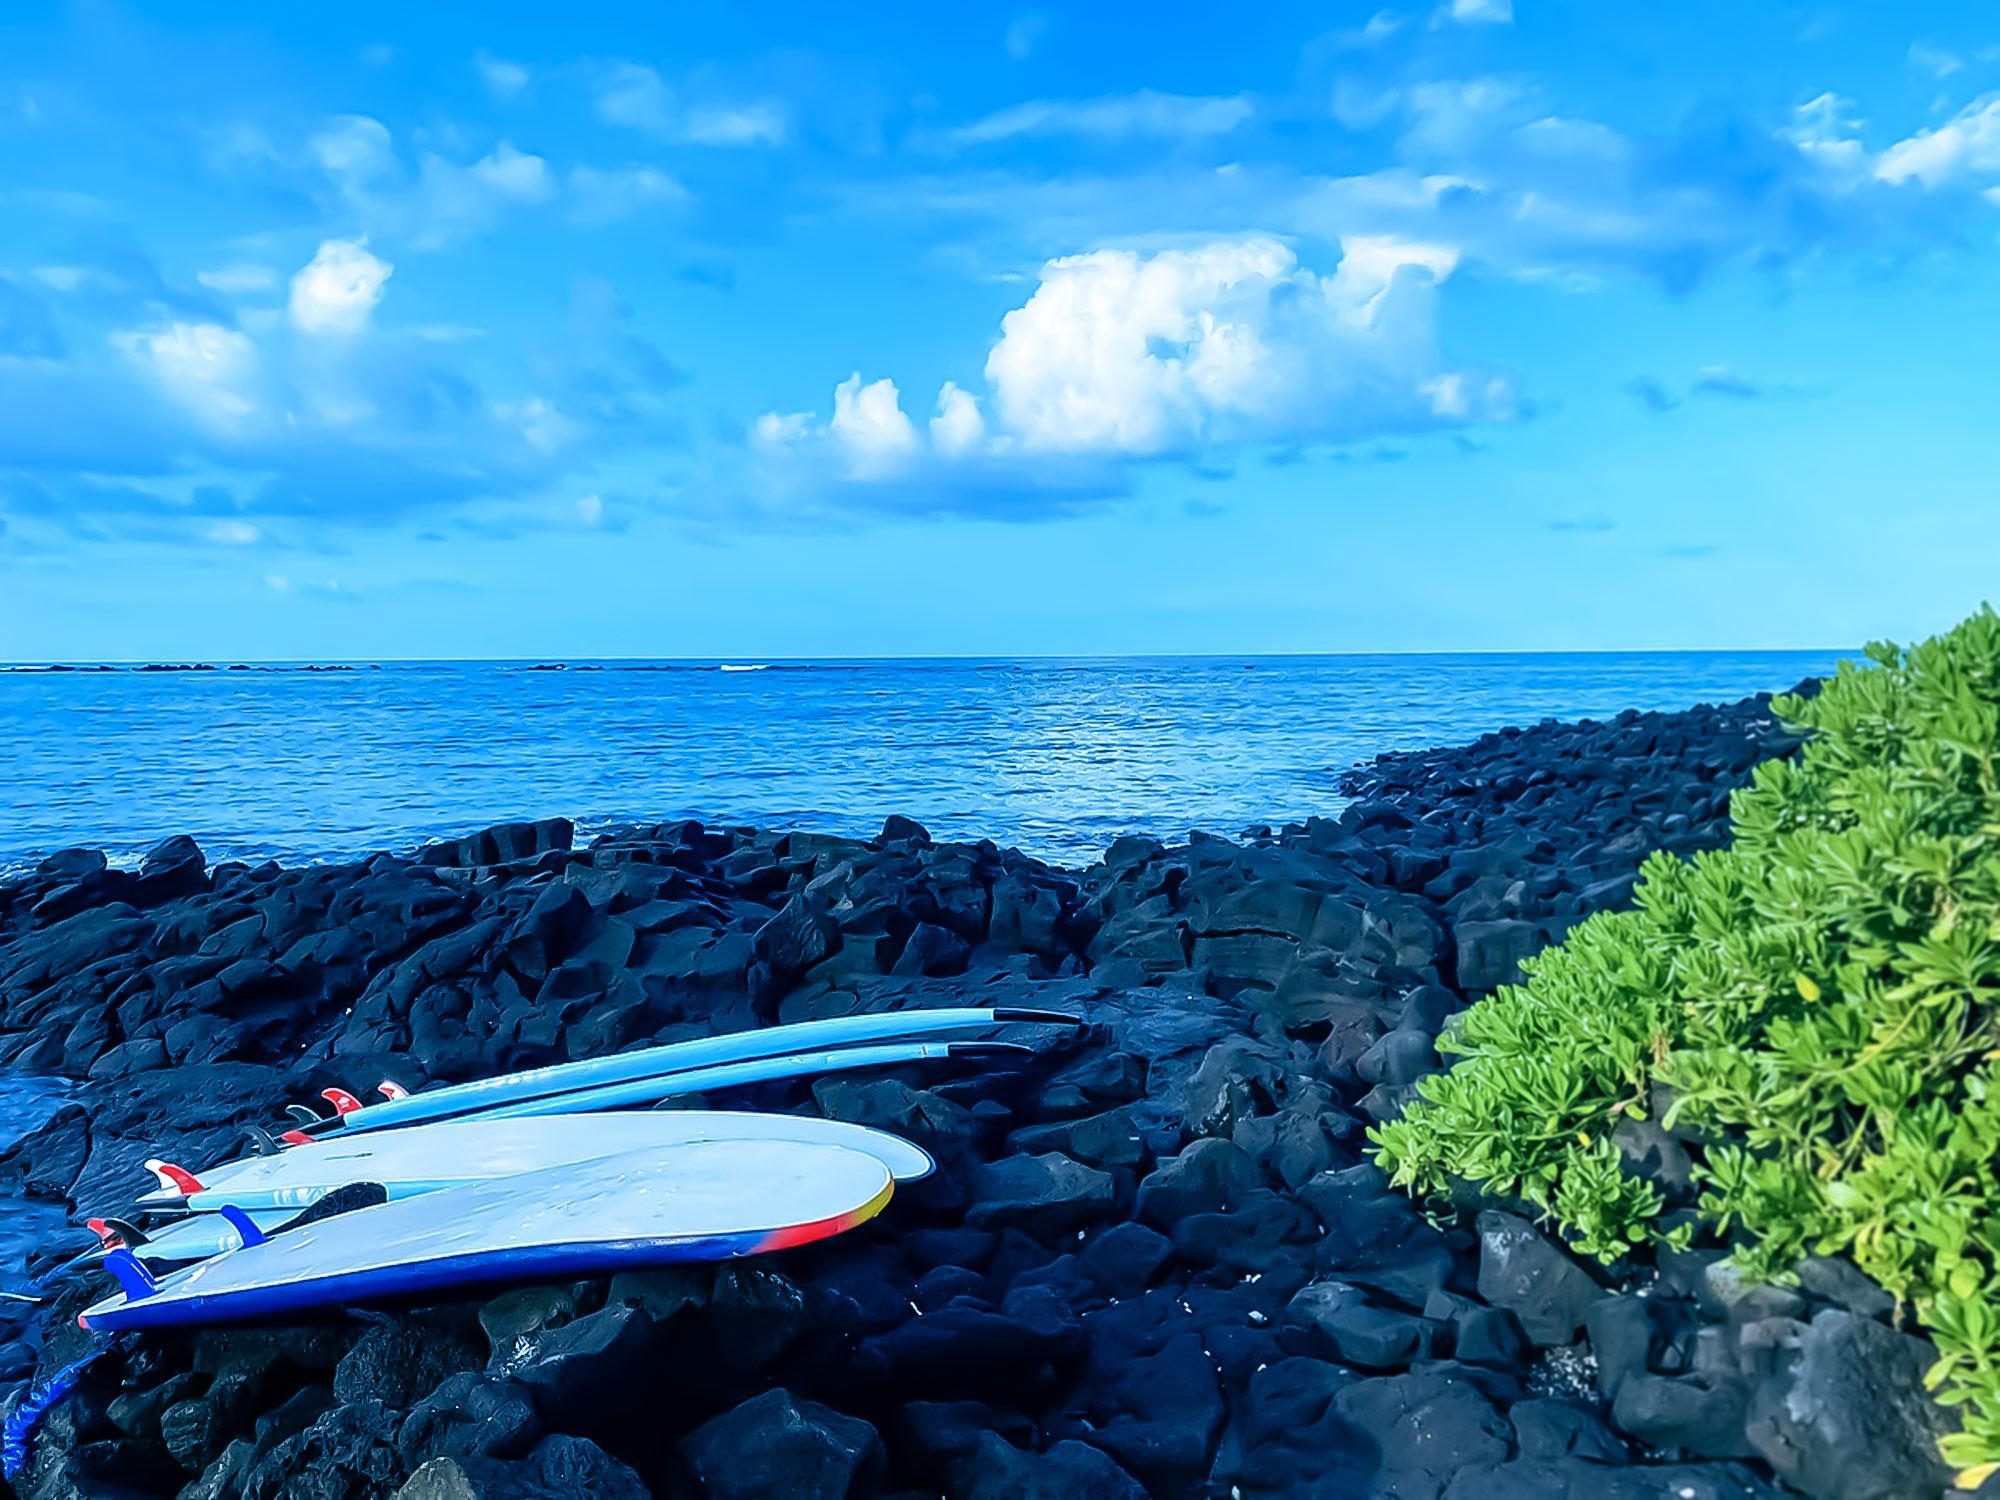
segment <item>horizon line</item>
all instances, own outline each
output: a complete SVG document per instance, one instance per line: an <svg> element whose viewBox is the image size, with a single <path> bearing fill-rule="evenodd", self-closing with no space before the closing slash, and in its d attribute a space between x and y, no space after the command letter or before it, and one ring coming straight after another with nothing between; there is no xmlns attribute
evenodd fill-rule
<svg viewBox="0 0 2000 1500"><path fill-rule="evenodd" d="M1074 652L887 654L883 655L725 655L265 657L141 657L0 661L0 672L29 670L151 668L180 671L292 666L359 667L437 665L485 665L561 669L577 665L668 664L731 666L922 663L931 662L1181 661L1348 659L1383 657L1565 657L1740 655L1821 655L1863 652L1862 646L1769 646L1441 648L1384 648L1368 650L1306 650L1218 652Z"/></svg>

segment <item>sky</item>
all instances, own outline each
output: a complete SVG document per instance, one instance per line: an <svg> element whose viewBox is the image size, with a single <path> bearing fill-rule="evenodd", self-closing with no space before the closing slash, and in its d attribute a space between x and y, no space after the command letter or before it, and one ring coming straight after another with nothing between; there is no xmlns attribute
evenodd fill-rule
<svg viewBox="0 0 2000 1500"><path fill-rule="evenodd" d="M2000 554L2000 19L1990 7L1495 0L1313 6L515 5L20 4L0 10L0 660L953 655L1832 647L1940 630L1992 595Z"/></svg>

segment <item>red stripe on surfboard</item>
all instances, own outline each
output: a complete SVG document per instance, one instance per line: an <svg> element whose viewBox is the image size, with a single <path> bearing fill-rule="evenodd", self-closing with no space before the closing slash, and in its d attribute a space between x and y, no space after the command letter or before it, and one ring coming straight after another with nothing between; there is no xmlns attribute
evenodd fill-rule
<svg viewBox="0 0 2000 1500"><path fill-rule="evenodd" d="M807 1223L773 1231L759 1241L753 1253L765 1253L812 1242L844 1232L874 1217L887 1205L893 1193L893 1180L871 1201L850 1212Z"/></svg>

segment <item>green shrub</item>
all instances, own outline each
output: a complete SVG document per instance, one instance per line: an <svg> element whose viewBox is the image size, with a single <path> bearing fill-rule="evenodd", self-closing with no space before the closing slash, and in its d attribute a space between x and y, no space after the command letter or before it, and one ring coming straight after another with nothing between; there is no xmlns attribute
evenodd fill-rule
<svg viewBox="0 0 2000 1500"><path fill-rule="evenodd" d="M1530 1200L1563 1229L1576 1249L1608 1261L1662 1236L1660 1192L1625 1169L1610 1132L1664 1103L1663 1123L1694 1139L1700 1214L1751 1277L1784 1280L1804 1256L1845 1254L1913 1311L1941 1353L1928 1381L1963 1418L1943 1452L1970 1488L2000 1463L2000 1134L2000 766L2000 620L1989 607L1945 635L1908 650L1870 646L1871 667L1844 665L1813 699L1779 698L1775 711L1811 734L1799 758L1764 763L1732 802L1732 846L1687 860L1656 853L1645 863L1633 910L1591 917L1528 965L1528 980L1468 1009L1439 1045L1458 1060L1426 1081L1404 1117L1372 1132L1378 1159L1406 1189L1441 1194L1457 1179Z"/></svg>

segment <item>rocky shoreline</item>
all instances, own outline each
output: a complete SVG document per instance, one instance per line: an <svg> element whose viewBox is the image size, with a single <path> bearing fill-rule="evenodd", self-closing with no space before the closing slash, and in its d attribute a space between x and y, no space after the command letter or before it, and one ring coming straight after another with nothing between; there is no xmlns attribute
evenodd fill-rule
<svg viewBox="0 0 2000 1500"><path fill-rule="evenodd" d="M213 1160L292 1099L390 1077L412 1086L738 1027L913 1005L1014 1004L1074 1011L1087 1028L1001 1071L907 1071L757 1088L726 1100L883 1125L927 1146L942 1168L850 1237L724 1268L622 1276L301 1324L119 1339L44 1419L19 1495L232 1497L863 1496L1067 1497L1281 1495L1707 1500L1803 1492L1848 1500L1941 1494L1921 1342L1892 1328L1888 1300L1834 1262L1815 1264L1797 1291L1734 1286L1713 1247L1601 1273L1498 1206L1441 1227L1385 1184L1364 1138L1439 1061L1432 1043L1449 1016L1587 913L1626 902L1642 857L1720 843L1731 789L1793 743L1755 698L1736 705L1503 732L1458 749L1385 757L1355 773L1339 818L1170 845L1126 837L1090 869L1066 872L987 844L941 844L901 817L870 841L677 824L621 829L576 850L565 821L500 827L408 856L300 868L208 866L192 840L169 840L133 872L69 850L0 889L0 1066L81 1080L74 1101L0 1163L6 1187L98 1211L129 1202L146 1156ZM72 1314L100 1290L89 1277L11 1341L0 1376L47 1376L92 1351ZM1627 1151L1642 1169L1685 1187L1679 1144L1636 1128Z"/></svg>

